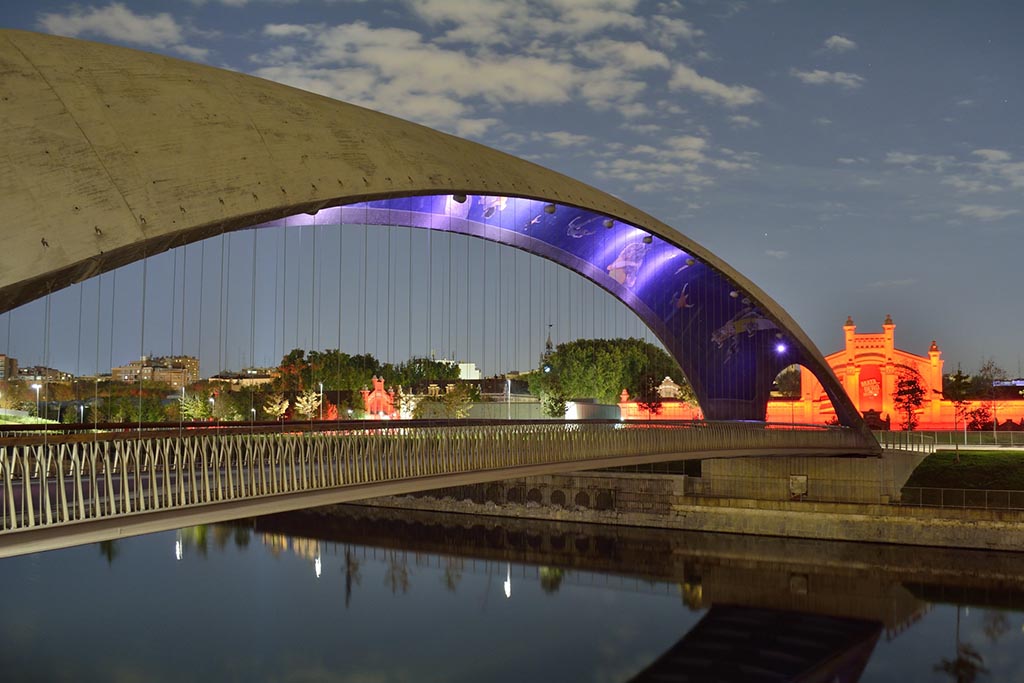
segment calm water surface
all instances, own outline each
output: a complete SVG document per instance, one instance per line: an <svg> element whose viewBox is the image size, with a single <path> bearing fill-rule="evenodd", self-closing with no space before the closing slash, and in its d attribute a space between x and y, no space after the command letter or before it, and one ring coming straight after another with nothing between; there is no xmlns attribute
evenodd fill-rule
<svg viewBox="0 0 1024 683"><path fill-rule="evenodd" d="M239 525L200 527L0 561L0 669L2 681L539 681L772 680L769 670L800 681L1024 681L1024 557L926 551L505 520L401 513L354 508L328 519L307 515L264 518Z"/></svg>

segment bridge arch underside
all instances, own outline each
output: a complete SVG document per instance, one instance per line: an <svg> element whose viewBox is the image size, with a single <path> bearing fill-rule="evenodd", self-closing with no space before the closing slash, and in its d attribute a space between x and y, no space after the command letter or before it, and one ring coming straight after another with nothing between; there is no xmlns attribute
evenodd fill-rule
<svg viewBox="0 0 1024 683"><path fill-rule="evenodd" d="M623 302L650 328L687 375L707 419L764 420L773 380L783 368L796 363L811 366L809 355L790 331L756 300L717 269L668 240L643 229L588 210L527 198L481 195L424 195L391 198L323 209L260 224L256 228L338 224L393 225L467 235L506 245L550 260L585 277Z"/></svg>

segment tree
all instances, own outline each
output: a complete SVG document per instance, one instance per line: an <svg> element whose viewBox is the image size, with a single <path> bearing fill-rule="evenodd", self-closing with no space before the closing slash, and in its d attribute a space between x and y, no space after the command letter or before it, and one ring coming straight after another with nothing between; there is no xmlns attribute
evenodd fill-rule
<svg viewBox="0 0 1024 683"><path fill-rule="evenodd" d="M916 412L924 404L925 391L922 378L915 368L901 364L897 366L897 380L893 396L893 401L896 409L902 418L902 430L912 431L918 423L918 417Z"/></svg>
<svg viewBox="0 0 1024 683"><path fill-rule="evenodd" d="M649 419L655 415L659 415L662 411L663 407L663 400L658 390L660 382L653 376L648 377L636 401L639 408L647 413Z"/></svg>
<svg viewBox="0 0 1024 683"><path fill-rule="evenodd" d="M667 376L678 377L682 398L696 404L692 391L678 366L671 357L660 348L641 340L632 339L600 339L578 340L562 344L542 358L542 367L529 375L529 386L531 393L550 403L573 398L594 398L609 405L617 403L622 390L626 389L632 395L641 395L650 376L660 380Z"/></svg>
<svg viewBox="0 0 1024 683"><path fill-rule="evenodd" d="M280 393L273 393L268 396L262 408L266 414L276 420L281 420L284 415L287 411L289 406L289 400Z"/></svg>
<svg viewBox="0 0 1024 683"><path fill-rule="evenodd" d="M295 408L297 412L303 415L308 419L312 420L314 416L318 414L319 408L321 404L320 394L316 391L312 390L308 390L299 395L295 400Z"/></svg>
<svg viewBox="0 0 1024 683"><path fill-rule="evenodd" d="M204 420L210 417L211 413L209 403L207 399L196 394L189 394L179 398L179 407L181 418L186 421Z"/></svg>
<svg viewBox="0 0 1024 683"><path fill-rule="evenodd" d="M976 375L971 378L972 390L972 395L974 398L995 397L993 382L1007 379L1007 375L1006 371L996 364L993 358L988 358L982 362Z"/></svg>
<svg viewBox="0 0 1024 683"><path fill-rule="evenodd" d="M951 402L955 409L955 427L962 420L966 421L967 413L967 407L970 403L971 383L971 377L962 372L958 364L957 372L945 377L943 389L940 393L943 399Z"/></svg>
<svg viewBox="0 0 1024 683"><path fill-rule="evenodd" d="M983 404L978 407L967 412L965 417L967 420L967 429L974 431L979 431L988 428L992 420L991 410L987 404Z"/></svg>
<svg viewBox="0 0 1024 683"><path fill-rule="evenodd" d="M792 365L783 369L776 378L775 383L778 392L782 397L789 398L799 398L801 393L801 371L799 365Z"/></svg>

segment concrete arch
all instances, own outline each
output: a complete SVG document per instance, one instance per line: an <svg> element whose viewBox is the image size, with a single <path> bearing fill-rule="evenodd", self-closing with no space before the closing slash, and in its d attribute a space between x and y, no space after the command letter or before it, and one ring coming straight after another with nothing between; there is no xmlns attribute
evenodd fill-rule
<svg viewBox="0 0 1024 683"><path fill-rule="evenodd" d="M246 75L114 46L21 31L0 30L0 140L5 153L0 159L0 202L5 218L0 255L0 312L58 289L156 253L217 234L330 207L416 196L470 195L533 199L584 210L639 229L688 255L720 281L706 296L705 309L718 311L716 321L678 333L666 344L701 391L707 417L762 419L770 385L782 363L802 362L823 383L843 424L864 430L862 421L823 358L807 336L777 303L718 257L654 217L581 182L502 152L386 115ZM697 371L687 353L704 361L713 351L709 330L729 339L753 338L728 371ZM773 354L776 335L782 334L790 350L782 360ZM665 341L666 330L654 330Z"/></svg>

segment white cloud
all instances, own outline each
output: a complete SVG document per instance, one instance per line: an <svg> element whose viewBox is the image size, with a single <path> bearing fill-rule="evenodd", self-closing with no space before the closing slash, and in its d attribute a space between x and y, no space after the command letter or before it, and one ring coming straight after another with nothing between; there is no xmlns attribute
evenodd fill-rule
<svg viewBox="0 0 1024 683"><path fill-rule="evenodd" d="M606 39L582 43L576 47L576 52L582 56L592 61L619 67L628 70L638 70L652 68L668 68L670 64L665 54L649 48L640 42L629 42Z"/></svg>
<svg viewBox="0 0 1024 683"><path fill-rule="evenodd" d="M546 142L558 148L577 147L593 142L593 140L590 136L578 134L566 131L551 131L549 132L540 132L534 133L531 137L535 140Z"/></svg>
<svg viewBox="0 0 1024 683"><path fill-rule="evenodd" d="M857 47L857 43L845 37L838 35L833 35L824 41L824 47L830 51L840 53L856 49Z"/></svg>
<svg viewBox="0 0 1024 683"><path fill-rule="evenodd" d="M729 117L730 122L737 128L755 128L760 127L760 123L751 117L742 115L735 115Z"/></svg>
<svg viewBox="0 0 1024 683"><path fill-rule="evenodd" d="M790 252L783 250L779 250L769 249L764 252L766 256L772 257L781 260L787 258Z"/></svg>
<svg viewBox="0 0 1024 683"><path fill-rule="evenodd" d="M942 179L942 184L948 185L961 192L968 193L991 193L1003 191L1001 187L978 180L965 178L959 175L951 175Z"/></svg>
<svg viewBox="0 0 1024 683"><path fill-rule="evenodd" d="M1002 150L988 149L977 149L972 151L972 154L982 157L986 162L997 163L1006 162L1010 160L1011 156L1009 153Z"/></svg>
<svg viewBox="0 0 1024 683"><path fill-rule="evenodd" d="M833 122L832 120L826 117L818 117L812 120L815 125L824 126L830 126Z"/></svg>
<svg viewBox="0 0 1024 683"><path fill-rule="evenodd" d="M862 77L855 74L844 72L831 72L818 69L810 71L804 71L793 68L790 73L804 83L812 85L822 85L833 84L841 86L848 89L856 89L862 87L866 80Z"/></svg>
<svg viewBox="0 0 1024 683"><path fill-rule="evenodd" d="M673 18L662 15L654 15L652 19L655 36L660 43L668 47L675 47L678 38L691 43L704 35L704 31L692 27L694 26L682 18Z"/></svg>
<svg viewBox="0 0 1024 683"><path fill-rule="evenodd" d="M841 157L836 160L839 164L850 165L860 163L866 163L867 159L860 157L853 158L849 157Z"/></svg>
<svg viewBox="0 0 1024 683"><path fill-rule="evenodd" d="M700 75L690 67L683 65L676 65L668 84L669 90L690 90L709 100L731 107L751 105L761 99L761 93L754 88L743 85L730 86Z"/></svg>
<svg viewBox="0 0 1024 683"><path fill-rule="evenodd" d="M959 106L969 107L974 105L975 101L972 99L967 98L959 100L955 103L958 107Z"/></svg>
<svg viewBox="0 0 1024 683"><path fill-rule="evenodd" d="M168 47L181 43L183 39L182 28L170 14L165 12L152 15L136 14L122 3L112 3L103 8L71 6L67 14L47 13L39 16L39 24L46 32L73 37L85 35L97 36L123 42L156 47Z"/></svg>
<svg viewBox="0 0 1024 683"><path fill-rule="evenodd" d="M983 221L991 221L1000 220L1021 212L1016 209L1009 209L987 205L971 204L965 204L957 207L956 211L958 215Z"/></svg>
<svg viewBox="0 0 1024 683"><path fill-rule="evenodd" d="M193 60L205 60L209 54L209 49L184 44L184 29L171 14L164 12L151 15L137 14L123 4L115 2L103 7L90 7L71 6L66 14L54 13L44 13L39 16L38 23L41 29L50 33L73 37L86 36L97 37L130 44L171 50Z"/></svg>

